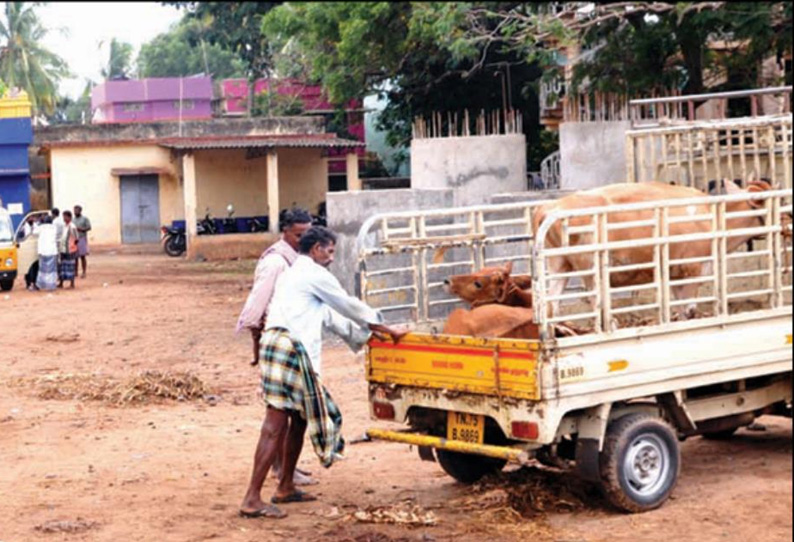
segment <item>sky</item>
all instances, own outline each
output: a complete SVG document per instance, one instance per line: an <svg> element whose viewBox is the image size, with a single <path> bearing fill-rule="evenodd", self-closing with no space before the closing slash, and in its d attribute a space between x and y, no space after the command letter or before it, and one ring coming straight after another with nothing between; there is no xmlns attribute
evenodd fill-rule
<svg viewBox="0 0 794 542"><path fill-rule="evenodd" d="M133 60L137 57L141 45L167 30L174 23L181 19L182 13L175 8L152 2L52 2L38 8L37 12L44 27L49 31L43 42L49 50L60 55L68 64L75 77L61 82L60 91L74 98L78 97L85 87L86 77L99 82L101 67L106 64L109 53L109 41L114 38L131 43L134 47Z"/></svg>

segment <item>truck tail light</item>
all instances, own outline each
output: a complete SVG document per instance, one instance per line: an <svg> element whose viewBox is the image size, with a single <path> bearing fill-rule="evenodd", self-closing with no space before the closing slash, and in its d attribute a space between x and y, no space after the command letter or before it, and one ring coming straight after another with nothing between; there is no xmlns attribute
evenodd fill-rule
<svg viewBox="0 0 794 542"><path fill-rule="evenodd" d="M393 405L389 403L373 402L373 412L376 418L386 420L395 420L395 411Z"/></svg>
<svg viewBox="0 0 794 542"><path fill-rule="evenodd" d="M522 421L513 421L511 424L511 432L513 437L531 440L536 440L539 436L539 428L537 424L538 423Z"/></svg>

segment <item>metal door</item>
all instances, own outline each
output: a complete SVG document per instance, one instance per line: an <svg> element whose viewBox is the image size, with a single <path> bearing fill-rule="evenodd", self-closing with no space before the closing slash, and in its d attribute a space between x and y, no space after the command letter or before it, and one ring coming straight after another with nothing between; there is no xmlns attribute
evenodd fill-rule
<svg viewBox="0 0 794 542"><path fill-rule="evenodd" d="M122 243L153 243L159 241L159 184L157 175L133 175L120 177L121 200L121 215Z"/></svg>

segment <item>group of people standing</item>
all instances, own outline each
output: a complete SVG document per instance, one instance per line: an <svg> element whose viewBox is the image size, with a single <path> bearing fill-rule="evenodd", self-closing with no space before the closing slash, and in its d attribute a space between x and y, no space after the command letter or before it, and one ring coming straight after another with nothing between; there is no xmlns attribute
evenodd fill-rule
<svg viewBox="0 0 794 542"><path fill-rule="evenodd" d="M253 365L259 365L261 390L267 409L255 455L252 476L240 509L241 517L283 518L287 515L275 504L314 501L316 497L295 487L313 482L306 473L296 470L306 431L323 466L328 467L341 456L344 444L341 434L341 414L322 382L322 332L327 329L339 336L354 350L360 349L372 334L398 341L407 331L384 326L382 315L358 299L347 294L328 268L334 260L336 235L323 226L312 226L312 216L304 210L294 209L283 214L280 221L281 239L264 252L256 267L254 285L238 320L237 330L250 329L253 341ZM272 467L280 482L268 504L260 497L263 484Z"/></svg>
<svg viewBox="0 0 794 542"><path fill-rule="evenodd" d="M81 278L85 278L87 270L87 257L89 253L87 233L91 230L91 222L82 212L82 206L76 205L74 211L66 210L62 213L54 207L49 214L41 216L38 222L28 221L22 230L25 238L32 234L38 234L38 243L37 247L38 261L33 264L25 276L26 287L30 290L53 290L57 287L63 287L64 282L70 282L70 288L74 288L78 262L82 262L82 271Z"/></svg>

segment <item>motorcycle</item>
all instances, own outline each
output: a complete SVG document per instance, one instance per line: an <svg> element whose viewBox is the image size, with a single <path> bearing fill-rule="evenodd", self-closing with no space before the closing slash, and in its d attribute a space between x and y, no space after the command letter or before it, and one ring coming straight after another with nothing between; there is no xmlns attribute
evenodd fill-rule
<svg viewBox="0 0 794 542"><path fill-rule="evenodd" d="M267 220L261 221L254 216L251 221L250 228L251 233L261 232L267 232L269 225Z"/></svg>
<svg viewBox="0 0 794 542"><path fill-rule="evenodd" d="M218 229L210 215L209 209L207 209L205 216L202 220L198 222L198 227L197 231L198 235L212 235L218 233Z"/></svg>
<svg viewBox="0 0 794 542"><path fill-rule="evenodd" d="M172 257L179 257L186 251L186 238L185 231L171 226L162 226L161 231L163 235L162 241L164 245L164 249L167 254Z"/></svg>
<svg viewBox="0 0 794 542"><path fill-rule="evenodd" d="M186 233L184 229L171 226L162 226L160 229L163 235L161 240L164 245L164 250L170 257L180 257L186 250ZM197 235L205 235L217 233L217 229L208 211L203 220L197 221Z"/></svg>

